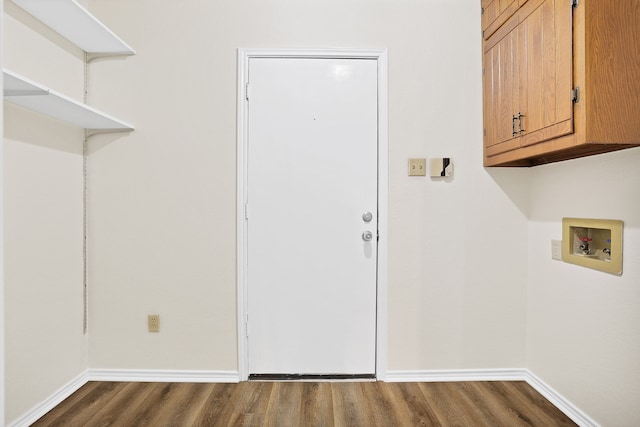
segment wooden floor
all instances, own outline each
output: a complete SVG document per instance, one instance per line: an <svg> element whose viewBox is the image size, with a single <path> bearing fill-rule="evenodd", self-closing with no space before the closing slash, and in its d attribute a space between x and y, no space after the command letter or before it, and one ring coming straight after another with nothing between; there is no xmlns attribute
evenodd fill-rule
<svg viewBox="0 0 640 427"><path fill-rule="evenodd" d="M523 382L386 383L382 382L245 382L239 384L90 382L83 387L39 420L33 426L222 426L448 426L545 426L576 426L573 422L527 384Z"/></svg>

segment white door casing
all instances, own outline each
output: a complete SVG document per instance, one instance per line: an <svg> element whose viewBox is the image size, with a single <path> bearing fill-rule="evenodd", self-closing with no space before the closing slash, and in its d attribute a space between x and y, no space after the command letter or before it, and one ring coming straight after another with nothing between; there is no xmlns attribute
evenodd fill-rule
<svg viewBox="0 0 640 427"><path fill-rule="evenodd" d="M386 54L385 50L347 51L259 51L239 50L238 73L238 338L239 376L242 381L251 373L363 374L374 372L382 380L386 371L387 136L386 129ZM331 177L297 162L316 163L321 169L331 165ZM334 244L332 267L318 264ZM252 120L248 119L247 84L250 68L252 72L250 85ZM374 235L374 242L364 242L359 233L370 229ZM251 337L247 342L247 313L252 314ZM374 216L371 223L364 222L360 216L370 210ZM339 352L321 352L332 343L341 347ZM300 111L292 105L309 103L307 111ZM248 155L248 134L252 130L251 156ZM377 259L375 242L376 222L379 235ZM293 98L279 105L285 91ZM275 230L292 230L293 234L284 236ZM340 189L341 182L351 182L351 188ZM309 323L303 326L295 320L306 317ZM270 196L279 200L277 208L271 203ZM248 292L249 271L253 278ZM325 97L336 104L322 103ZM280 297L271 298L274 288ZM310 113L319 114L317 123ZM305 81L325 82L308 85ZM325 301L322 308L314 301ZM314 333L305 334L309 326ZM314 194L323 194L317 201ZM250 216L254 208L258 215Z"/></svg>

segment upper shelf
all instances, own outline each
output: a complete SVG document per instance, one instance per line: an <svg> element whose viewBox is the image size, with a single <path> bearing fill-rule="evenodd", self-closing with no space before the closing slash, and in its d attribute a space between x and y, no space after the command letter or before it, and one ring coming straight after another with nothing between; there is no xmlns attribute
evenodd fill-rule
<svg viewBox="0 0 640 427"><path fill-rule="evenodd" d="M59 34L86 52L94 54L125 55L133 55L135 51L78 3L74 0L12 0L12 1Z"/></svg>
<svg viewBox="0 0 640 427"><path fill-rule="evenodd" d="M113 132L118 131L133 131L133 126L87 105L76 101L66 96L12 72L7 70L3 70L4 92L4 99L7 101L89 130Z"/></svg>

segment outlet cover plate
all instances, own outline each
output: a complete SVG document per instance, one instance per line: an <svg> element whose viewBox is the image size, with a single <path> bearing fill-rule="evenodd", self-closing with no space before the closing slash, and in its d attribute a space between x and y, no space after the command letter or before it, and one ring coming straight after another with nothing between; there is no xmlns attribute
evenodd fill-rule
<svg viewBox="0 0 640 427"><path fill-rule="evenodd" d="M408 176L426 176L426 158L409 158L409 167Z"/></svg>
<svg viewBox="0 0 640 427"><path fill-rule="evenodd" d="M160 322L158 314L152 314L148 315L148 331L151 332L159 332L159 322Z"/></svg>

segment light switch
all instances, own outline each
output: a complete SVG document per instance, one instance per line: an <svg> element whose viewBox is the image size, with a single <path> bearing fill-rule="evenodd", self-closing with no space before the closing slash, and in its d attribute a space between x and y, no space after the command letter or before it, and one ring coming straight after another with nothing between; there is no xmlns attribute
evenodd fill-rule
<svg viewBox="0 0 640 427"><path fill-rule="evenodd" d="M449 177L453 175L453 164L450 158L431 158L430 161L430 177Z"/></svg>
<svg viewBox="0 0 640 427"><path fill-rule="evenodd" d="M426 176L426 158L409 158L409 169L408 176Z"/></svg>

